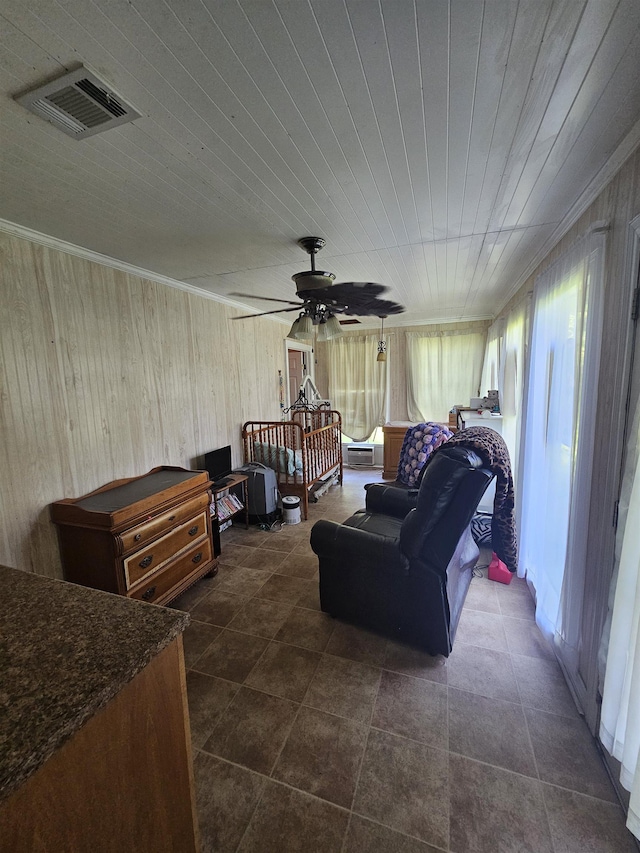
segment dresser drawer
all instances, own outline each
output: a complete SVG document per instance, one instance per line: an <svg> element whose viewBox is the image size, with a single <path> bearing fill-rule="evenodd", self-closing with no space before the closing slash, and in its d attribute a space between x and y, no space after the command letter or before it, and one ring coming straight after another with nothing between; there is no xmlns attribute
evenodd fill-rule
<svg viewBox="0 0 640 853"><path fill-rule="evenodd" d="M123 560L125 583L127 589L155 572L167 561L184 549L207 534L207 512L203 511L197 516L189 520Z"/></svg>
<svg viewBox="0 0 640 853"><path fill-rule="evenodd" d="M170 510L164 512L120 534L120 540L122 544L122 553L127 553L153 539L165 531L187 520L208 507L209 501L209 494L206 492Z"/></svg>
<svg viewBox="0 0 640 853"><path fill-rule="evenodd" d="M151 602L158 601L168 592L200 567L204 566L212 561L211 539L207 537L165 567L155 572L153 576L138 584L126 593L129 597Z"/></svg>

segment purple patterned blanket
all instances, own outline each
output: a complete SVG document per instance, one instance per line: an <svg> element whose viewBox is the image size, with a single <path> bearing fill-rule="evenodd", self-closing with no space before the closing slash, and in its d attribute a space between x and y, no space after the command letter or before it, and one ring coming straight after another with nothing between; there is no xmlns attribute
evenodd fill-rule
<svg viewBox="0 0 640 853"><path fill-rule="evenodd" d="M453 434L450 430L438 423L427 422L408 428L401 449L396 479L410 488L418 488L422 470L429 456L443 443L449 439Z"/></svg>

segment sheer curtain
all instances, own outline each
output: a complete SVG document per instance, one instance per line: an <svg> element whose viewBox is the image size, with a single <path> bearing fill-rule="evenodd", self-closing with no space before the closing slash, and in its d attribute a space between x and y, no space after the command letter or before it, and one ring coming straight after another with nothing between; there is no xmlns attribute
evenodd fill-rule
<svg viewBox="0 0 640 853"><path fill-rule="evenodd" d="M522 416L524 403L525 371L531 302L530 295L518 305L506 316L503 345L503 360L501 368L500 389L501 410L503 415L502 432L511 456L514 483L517 488L520 477L520 463L522 436Z"/></svg>
<svg viewBox="0 0 640 853"><path fill-rule="evenodd" d="M406 333L407 359L407 402L409 419L415 422L434 421L447 422L449 409L456 404L468 405L470 397L478 396L486 337L486 331L458 331L412 332Z"/></svg>
<svg viewBox="0 0 640 853"><path fill-rule="evenodd" d="M489 389L498 389L502 416L502 434L509 451L514 482L517 486L519 478L519 467L524 384L530 298L528 297L503 317L498 319L488 330L480 391L483 396Z"/></svg>
<svg viewBox="0 0 640 853"><path fill-rule="evenodd" d="M480 396L485 396L488 390L495 389L501 391L503 374L503 354L505 318L499 318L488 328L480 386Z"/></svg>
<svg viewBox="0 0 640 853"><path fill-rule="evenodd" d="M600 354L604 234L595 231L579 239L549 268L539 276L534 285L531 338L521 487L520 575L526 574L536 589L536 620L543 633L552 640L569 673L575 671L583 590L595 419L597 375Z"/></svg>
<svg viewBox="0 0 640 853"><path fill-rule="evenodd" d="M638 764L640 744L640 530L638 523L640 516L640 403L636 411L630 436L619 504L618 529L616 539L616 567L611 589L615 590L608 640L608 649L601 710L600 739L608 752L621 762L620 782L631 794L627 820L628 829L640 840L640 768Z"/></svg>
<svg viewBox="0 0 640 853"><path fill-rule="evenodd" d="M386 373L388 362L377 362L377 343L380 335L374 333L366 335L348 336L328 341L328 380L329 394L333 407L342 413L342 432L353 441L366 441L383 420L386 394ZM389 350L392 336L387 334L387 360L391 357Z"/></svg>

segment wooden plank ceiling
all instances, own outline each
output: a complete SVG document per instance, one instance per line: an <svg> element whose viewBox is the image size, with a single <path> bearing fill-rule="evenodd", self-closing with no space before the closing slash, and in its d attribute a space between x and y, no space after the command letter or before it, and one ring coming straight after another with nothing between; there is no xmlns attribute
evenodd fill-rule
<svg viewBox="0 0 640 853"><path fill-rule="evenodd" d="M492 317L640 139L640 2L634 0L192 0L3 0L0 10L0 218L224 296L235 291L290 300L296 292L289 276L310 266L295 240L310 233L327 239L317 267L335 272L338 281L371 280L390 286L388 297L407 305L402 324ZM143 114L136 121L83 140L74 140L17 104L12 97L83 63ZM265 304L235 298L235 302L262 308Z"/></svg>

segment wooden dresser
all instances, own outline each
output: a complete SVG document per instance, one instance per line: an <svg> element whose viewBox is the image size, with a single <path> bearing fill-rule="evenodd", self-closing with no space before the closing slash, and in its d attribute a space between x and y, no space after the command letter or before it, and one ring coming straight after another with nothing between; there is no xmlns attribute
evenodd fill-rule
<svg viewBox="0 0 640 853"><path fill-rule="evenodd" d="M214 554L209 506L211 501L210 483L207 472L164 466L153 469L143 476L115 481L79 498L59 500L51 505L51 518L57 526L65 580L157 604L167 604L203 576L217 572L217 561Z"/></svg>

